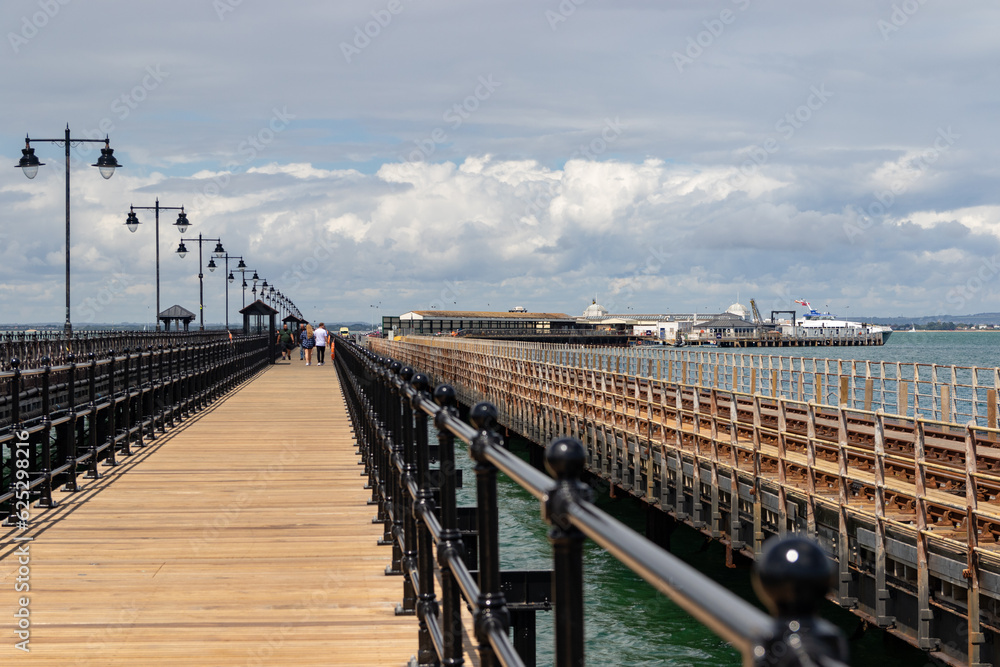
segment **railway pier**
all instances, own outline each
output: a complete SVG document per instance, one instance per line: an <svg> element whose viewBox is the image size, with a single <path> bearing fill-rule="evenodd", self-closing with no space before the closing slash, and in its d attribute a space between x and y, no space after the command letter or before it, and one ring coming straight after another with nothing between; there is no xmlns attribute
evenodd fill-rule
<svg viewBox="0 0 1000 667"><path fill-rule="evenodd" d="M750 558L760 558L767 537L800 533L816 538L837 565L837 586L831 598L864 620L902 638L950 665L984 665L996 663L1000 605L1000 433L997 429L997 369L860 364L777 357L630 350L494 341L469 341L411 337L400 341L372 340L372 349L454 385L463 402L491 401L497 406L499 423L540 444L560 435L574 436L586 445L588 470L625 492Z"/></svg>

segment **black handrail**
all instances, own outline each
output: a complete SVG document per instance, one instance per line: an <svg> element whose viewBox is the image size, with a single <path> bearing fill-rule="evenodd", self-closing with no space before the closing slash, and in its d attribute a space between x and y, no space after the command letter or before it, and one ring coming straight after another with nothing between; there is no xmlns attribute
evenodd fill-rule
<svg viewBox="0 0 1000 667"><path fill-rule="evenodd" d="M457 417L455 389L442 383L430 394L430 378L400 363L371 353L346 340L335 338L337 368L368 475L373 504L380 505L376 522L385 522L394 545L394 564L404 575L404 601L397 614L412 606L420 621L418 661L419 665L459 665L463 663L460 594L472 610L482 665L525 665L508 638L510 619L500 580L496 484L496 473L501 471L541 501L554 551L555 661L558 666L584 664L582 549L587 536L743 653L744 665L837 666L847 663L846 641L839 629L815 615L831 583L833 566L819 545L798 535L770 541L754 569L754 589L776 617L769 616L608 515L591 503L589 487L580 481L587 458L586 448L575 438L559 437L546 448L546 465L554 480L506 450L495 428L497 409L486 401L471 407L468 425ZM456 437L468 445L476 463L479 546L478 582L463 560L456 515L453 446ZM427 418L432 418L438 431L441 509L435 508L426 465L428 461ZM434 590L430 544L435 544L441 573L443 606L438 605Z"/></svg>

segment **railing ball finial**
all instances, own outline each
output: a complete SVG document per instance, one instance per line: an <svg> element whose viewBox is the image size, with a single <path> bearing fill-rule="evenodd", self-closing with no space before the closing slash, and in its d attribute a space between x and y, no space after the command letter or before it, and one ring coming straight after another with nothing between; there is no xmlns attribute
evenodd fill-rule
<svg viewBox="0 0 1000 667"><path fill-rule="evenodd" d="M454 388L450 385L446 384L440 384L434 389L433 398L437 405L444 408L449 407L454 407L457 403L457 395Z"/></svg>
<svg viewBox="0 0 1000 667"><path fill-rule="evenodd" d="M810 616L817 612L831 586L834 570L831 562L821 547L811 540L797 536L781 538L771 538L764 546L762 556L756 563L753 574L754 589L772 614L780 618L785 617Z"/></svg>
<svg viewBox="0 0 1000 667"><path fill-rule="evenodd" d="M405 381L409 383L415 372L413 368L409 366L403 366L399 371L399 376Z"/></svg>
<svg viewBox="0 0 1000 667"><path fill-rule="evenodd" d="M49 366L51 362L50 356L46 355L40 359L42 366Z"/></svg>
<svg viewBox="0 0 1000 667"><path fill-rule="evenodd" d="M16 369L20 366L20 362L19 358L15 357L11 357L10 362L9 361L11 368Z"/></svg>
<svg viewBox="0 0 1000 667"><path fill-rule="evenodd" d="M425 373L415 373L410 381L413 387L419 392L429 392L430 388L430 379Z"/></svg>
<svg viewBox="0 0 1000 667"><path fill-rule="evenodd" d="M401 363L397 361L392 361L388 367L391 372L395 374L399 374L403 367Z"/></svg>
<svg viewBox="0 0 1000 667"><path fill-rule="evenodd" d="M497 409L492 403L483 401L474 405L469 414L469 421L478 431L487 431L492 430L497 421L498 413Z"/></svg>
<svg viewBox="0 0 1000 667"><path fill-rule="evenodd" d="M568 479L579 479L585 467L587 452L581 442L576 438L565 436L554 440L546 447L545 454L546 469L557 479L561 480Z"/></svg>
<svg viewBox="0 0 1000 667"><path fill-rule="evenodd" d="M435 417L434 424L440 431L445 429L446 419L456 412L457 400L457 394L452 386L447 384L442 383L437 386L433 393L433 401L441 408Z"/></svg>

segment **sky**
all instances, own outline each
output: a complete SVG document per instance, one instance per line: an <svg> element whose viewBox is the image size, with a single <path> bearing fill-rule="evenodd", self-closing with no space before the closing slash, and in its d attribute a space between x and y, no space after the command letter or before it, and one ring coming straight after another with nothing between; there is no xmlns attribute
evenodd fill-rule
<svg viewBox="0 0 1000 667"><path fill-rule="evenodd" d="M191 224L183 239L216 238L312 320L369 322L413 310L527 310L579 314L595 299L614 313L714 312L753 298L761 310L796 308L795 298L844 316L912 316L1000 311L1000 131L999 4L983 0L844 0L834 3L751 0L511 0L473 3L438 0L267 1L261 0L86 0L5 0L0 5L0 159L9 165L0 175L0 323L62 323L65 317L65 159L63 146L41 138L108 139L122 167L107 181L92 167L102 143L80 143L72 149L70 186L73 324L152 322L156 307L155 212L138 208L139 229L130 234L124 224L130 206L183 207ZM160 305L199 310L197 240L179 257L175 209L160 211ZM226 321L224 269L204 273L204 315L207 325ZM32 181L15 168L27 135L43 165ZM238 278L228 291L230 323L237 321L244 297Z"/></svg>

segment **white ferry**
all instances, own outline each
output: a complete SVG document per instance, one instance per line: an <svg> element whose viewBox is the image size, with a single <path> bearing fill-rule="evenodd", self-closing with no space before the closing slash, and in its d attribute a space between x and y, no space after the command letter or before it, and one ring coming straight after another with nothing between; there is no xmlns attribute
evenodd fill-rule
<svg viewBox="0 0 1000 667"><path fill-rule="evenodd" d="M837 335L844 334L852 336L881 333L883 343L888 340L892 332L891 327L863 323L841 319L830 313L825 313L815 310L808 301L800 300L795 300L795 303L802 305L809 310L797 324L807 335L819 333Z"/></svg>

